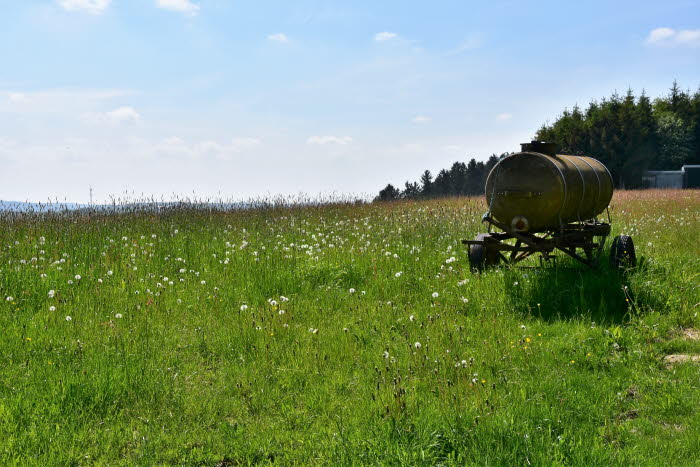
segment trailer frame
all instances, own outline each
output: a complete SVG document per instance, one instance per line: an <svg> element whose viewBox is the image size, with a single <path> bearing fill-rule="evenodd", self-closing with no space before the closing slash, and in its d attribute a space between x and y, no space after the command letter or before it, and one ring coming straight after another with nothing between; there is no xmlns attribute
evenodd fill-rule
<svg viewBox="0 0 700 467"><path fill-rule="evenodd" d="M600 222L595 219L586 221L563 224L558 228L532 232L515 231L505 224L497 221L488 214L481 220L489 225L488 233L479 234L475 240L462 240L463 244L468 246L470 263L473 270L480 271L489 266L494 266L501 262L513 265L522 261L535 254L540 254L540 264L544 261L552 261L557 259L552 253L557 250L590 267L596 267L599 263L607 238L611 231L611 224L607 222ZM492 227L498 228L502 232L492 232ZM515 240L514 244L506 243ZM576 250L582 250L581 254Z"/></svg>

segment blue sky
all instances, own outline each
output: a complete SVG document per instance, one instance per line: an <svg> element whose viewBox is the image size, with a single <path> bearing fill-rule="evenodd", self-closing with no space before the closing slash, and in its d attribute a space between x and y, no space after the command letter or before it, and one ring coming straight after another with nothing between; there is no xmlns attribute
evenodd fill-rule
<svg viewBox="0 0 700 467"><path fill-rule="evenodd" d="M0 0L0 199L86 201L92 184L97 202L113 196L188 196L234 198L295 193L374 193L388 182L402 185L427 168L436 171L458 160L516 150L543 122L553 119L563 109L630 88L655 96L664 95L674 79L693 91L700 86L700 0L563 2L379 1L95 0Z"/></svg>

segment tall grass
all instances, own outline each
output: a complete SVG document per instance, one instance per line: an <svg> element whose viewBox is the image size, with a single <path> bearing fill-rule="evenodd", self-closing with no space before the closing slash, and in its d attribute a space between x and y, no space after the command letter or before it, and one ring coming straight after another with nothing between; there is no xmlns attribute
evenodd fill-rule
<svg viewBox="0 0 700 467"><path fill-rule="evenodd" d="M700 342L683 339L679 329L698 327L700 307L699 191L617 192L611 206L614 234L628 233L635 239L640 267L622 274L604 265L593 271L561 257L557 268L499 269L471 275L460 239L477 235L484 207L481 198L371 204L343 200L332 203L268 203L240 206L184 203L160 205L134 203L111 210L4 212L0 223L0 463L28 464L293 463L527 464L698 463L700 430L698 367L688 364L667 368L662 359L668 353L700 353Z"/></svg>

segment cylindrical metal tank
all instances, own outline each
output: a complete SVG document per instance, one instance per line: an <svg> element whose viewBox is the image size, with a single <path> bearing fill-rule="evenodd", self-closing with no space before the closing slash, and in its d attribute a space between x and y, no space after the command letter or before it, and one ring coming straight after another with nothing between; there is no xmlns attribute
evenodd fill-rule
<svg viewBox="0 0 700 467"><path fill-rule="evenodd" d="M612 198L613 190L613 180L607 168L601 162L589 157L556 154L556 147L552 143L533 142L522 144L522 152L511 155L503 159L491 170L486 181L485 196L490 214L494 219L516 231L531 232L555 229L567 223L592 219L604 211Z"/></svg>

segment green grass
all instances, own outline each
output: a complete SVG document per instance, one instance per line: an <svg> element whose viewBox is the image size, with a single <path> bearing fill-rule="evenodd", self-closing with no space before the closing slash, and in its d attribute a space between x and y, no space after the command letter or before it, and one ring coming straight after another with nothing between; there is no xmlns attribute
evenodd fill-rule
<svg viewBox="0 0 700 467"><path fill-rule="evenodd" d="M662 358L669 353L700 353L700 341L683 340L679 329L700 326L700 195L697 191L619 192L612 203L613 234L630 233L636 242L640 267L623 275L605 266L594 272L560 257L559 268L491 270L479 275L470 274L461 240L481 231L482 199L458 199L411 203L286 208L227 213L185 210L159 214L4 216L0 222L0 464L197 464L216 465L260 463L503 464L700 464L700 372L698 364L666 368Z"/></svg>

